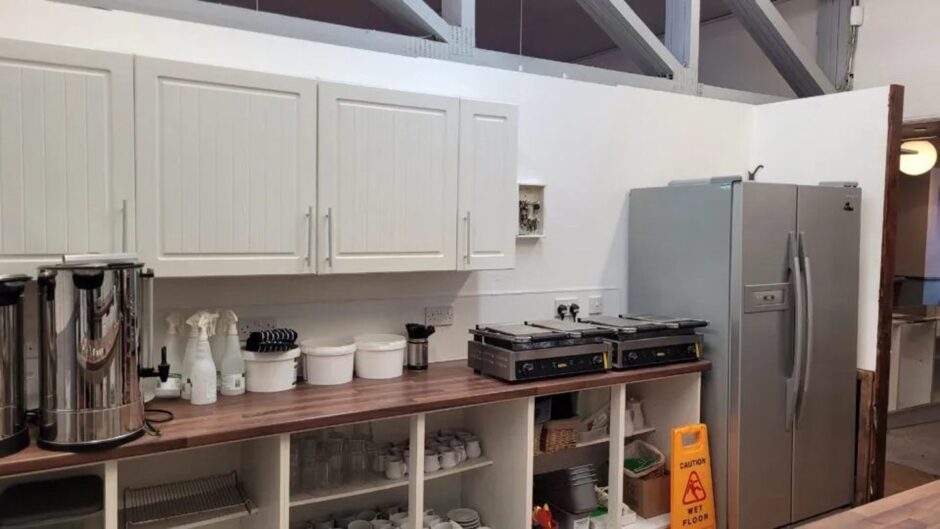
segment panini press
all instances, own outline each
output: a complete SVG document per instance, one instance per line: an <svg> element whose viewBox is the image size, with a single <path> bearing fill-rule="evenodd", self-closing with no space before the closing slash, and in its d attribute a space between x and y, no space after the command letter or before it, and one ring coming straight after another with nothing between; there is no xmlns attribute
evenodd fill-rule
<svg viewBox="0 0 940 529"><path fill-rule="evenodd" d="M468 365L477 372L510 382L524 381L600 372L609 370L609 341L604 338L613 335L611 329L590 324L558 320L546 320L515 324L478 325L470 331L473 337L468 346Z"/></svg>
<svg viewBox="0 0 940 529"><path fill-rule="evenodd" d="M607 339L611 347L610 355L612 368L616 370L622 370L698 360L701 355L702 337L694 331L698 328L707 326L707 321L649 315L628 315L619 317L603 316L591 316L580 319L582 323L589 324L614 331Z"/></svg>

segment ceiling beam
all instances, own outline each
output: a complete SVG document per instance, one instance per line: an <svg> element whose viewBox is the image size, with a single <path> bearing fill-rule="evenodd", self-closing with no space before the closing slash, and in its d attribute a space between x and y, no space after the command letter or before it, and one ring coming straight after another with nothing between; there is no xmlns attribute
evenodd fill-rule
<svg viewBox="0 0 940 529"><path fill-rule="evenodd" d="M475 0L442 0L442 15L445 21L453 26L470 27L475 27L476 4Z"/></svg>
<svg viewBox="0 0 940 529"><path fill-rule="evenodd" d="M630 7L624 0L575 0L623 51L628 54L644 74L672 78L680 74L684 67L669 50Z"/></svg>
<svg viewBox="0 0 940 529"><path fill-rule="evenodd" d="M452 26L439 15L423 0L370 0L376 5L405 26L420 33L436 37L439 41L450 42L453 35Z"/></svg>
<svg viewBox="0 0 940 529"><path fill-rule="evenodd" d="M665 0L665 45L681 64L687 68L697 71L699 60L699 37L701 0Z"/></svg>
<svg viewBox="0 0 940 529"><path fill-rule="evenodd" d="M817 16L817 63L837 89L841 89L848 84L847 76L849 68L849 61L852 33L852 27L850 23L850 16L852 5L852 0L821 0Z"/></svg>
<svg viewBox="0 0 940 529"><path fill-rule="evenodd" d="M823 71L817 64L815 59L799 41L790 27L778 10L772 5L771 0L723 0L729 9L737 16L745 28L798 97L816 96L835 92L835 87Z"/></svg>

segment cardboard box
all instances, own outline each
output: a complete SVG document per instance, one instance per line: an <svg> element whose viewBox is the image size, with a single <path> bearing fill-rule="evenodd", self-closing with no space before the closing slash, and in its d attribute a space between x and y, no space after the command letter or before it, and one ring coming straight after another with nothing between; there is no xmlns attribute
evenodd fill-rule
<svg viewBox="0 0 940 529"><path fill-rule="evenodd" d="M670 477L668 473L652 477L646 477L638 479L624 476L624 502L640 516L648 519L666 513L670 511Z"/></svg>

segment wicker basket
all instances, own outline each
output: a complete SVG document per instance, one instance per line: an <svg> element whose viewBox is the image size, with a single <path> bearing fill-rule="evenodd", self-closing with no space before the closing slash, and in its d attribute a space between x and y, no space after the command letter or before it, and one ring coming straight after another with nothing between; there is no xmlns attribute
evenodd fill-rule
<svg viewBox="0 0 940 529"><path fill-rule="evenodd" d="M571 418L573 419L558 420L550 421L544 424L544 428L541 437L541 448L543 452L550 453L568 449L575 447L577 442L577 434L580 424L579 418Z"/></svg>
<svg viewBox="0 0 940 529"><path fill-rule="evenodd" d="M534 433L533 437L534 447L534 454L538 455L542 453L541 446L541 441L544 429L544 424L534 424Z"/></svg>

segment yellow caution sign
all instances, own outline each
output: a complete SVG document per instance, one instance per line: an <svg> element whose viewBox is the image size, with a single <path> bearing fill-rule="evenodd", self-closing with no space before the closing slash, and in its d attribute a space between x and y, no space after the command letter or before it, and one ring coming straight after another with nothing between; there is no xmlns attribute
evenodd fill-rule
<svg viewBox="0 0 940 529"><path fill-rule="evenodd" d="M707 428L703 423L673 429L673 433L670 471L672 475L670 508L671 529L714 529L716 525L714 501Z"/></svg>

